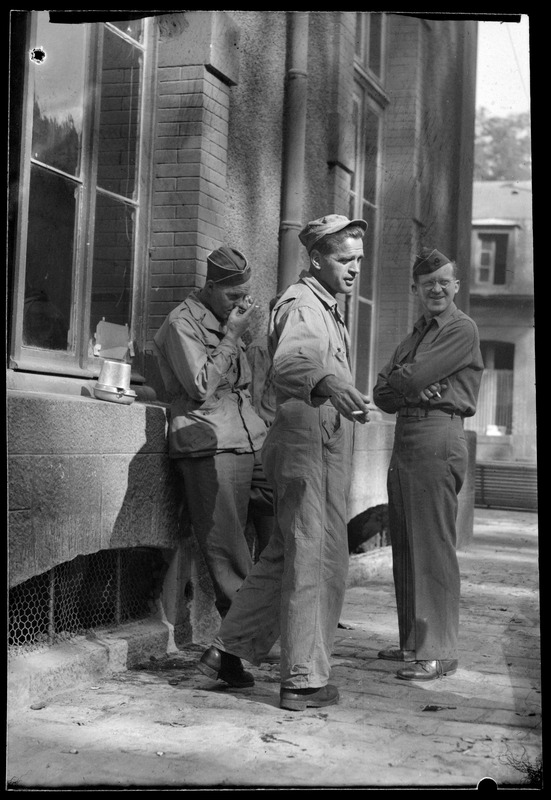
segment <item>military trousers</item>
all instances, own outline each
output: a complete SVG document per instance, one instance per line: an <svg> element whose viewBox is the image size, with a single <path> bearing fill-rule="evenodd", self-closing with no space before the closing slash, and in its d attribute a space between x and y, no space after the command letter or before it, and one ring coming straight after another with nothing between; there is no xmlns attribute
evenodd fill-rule
<svg viewBox="0 0 551 800"><path fill-rule="evenodd" d="M347 503L351 477L352 435L353 424L343 419L329 403L315 409L299 401L289 401L279 408L262 449L264 471L274 490L275 527L269 543L238 592L214 642L216 647L259 665L280 636L280 681L284 688L313 688L327 685L330 673L330 657L344 599L349 558L347 539Z"/></svg>
<svg viewBox="0 0 551 800"><path fill-rule="evenodd" d="M256 515L262 518L273 515L273 493L264 476L260 459L260 451L253 453L238 454L226 452L207 457L181 458L175 461L177 471L182 477L189 518L198 544L210 576L215 596L215 605L222 618L226 614L237 591L253 566L251 548L246 536L247 518Z"/></svg>
<svg viewBox="0 0 551 800"><path fill-rule="evenodd" d="M467 446L461 417L441 416L397 417L394 445L388 472L389 526L393 560L393 572L398 618L400 649L415 651L416 660L456 659L459 623L460 575L456 549L456 523L459 493L465 477L468 459Z"/></svg>

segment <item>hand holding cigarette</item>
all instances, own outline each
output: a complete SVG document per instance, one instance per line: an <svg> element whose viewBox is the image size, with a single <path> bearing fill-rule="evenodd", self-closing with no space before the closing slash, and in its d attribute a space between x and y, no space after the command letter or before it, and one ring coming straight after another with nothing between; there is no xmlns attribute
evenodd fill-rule
<svg viewBox="0 0 551 800"><path fill-rule="evenodd" d="M442 399L441 391L445 389L447 385L442 382L436 382L423 389L419 394L421 401L428 402L432 399L437 398Z"/></svg>

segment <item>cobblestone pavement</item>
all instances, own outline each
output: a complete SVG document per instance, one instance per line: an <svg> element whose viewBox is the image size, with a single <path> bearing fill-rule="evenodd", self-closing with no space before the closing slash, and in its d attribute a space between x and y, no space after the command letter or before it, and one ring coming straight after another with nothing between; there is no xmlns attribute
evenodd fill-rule
<svg viewBox="0 0 551 800"><path fill-rule="evenodd" d="M279 709L278 651L262 668L251 668L257 681L252 689L234 690L206 679L194 667L204 645L194 644L179 652L56 696L40 708L27 708L8 722L7 789L116 790L273 789L452 788L475 789L484 777L501 789L541 788L541 677L537 515L533 513L476 509L473 543L459 554L462 576L462 598L459 669L454 676L426 683L408 683L395 678L396 664L376 659L379 648L397 644L397 622L390 565L348 589L342 619L351 629L339 629L334 655L332 681L340 686L340 705L297 713Z"/></svg>

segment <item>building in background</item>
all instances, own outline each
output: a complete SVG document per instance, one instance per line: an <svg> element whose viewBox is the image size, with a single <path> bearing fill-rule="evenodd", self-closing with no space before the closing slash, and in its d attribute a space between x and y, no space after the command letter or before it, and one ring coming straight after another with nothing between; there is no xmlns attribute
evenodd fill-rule
<svg viewBox="0 0 551 800"><path fill-rule="evenodd" d="M343 307L352 336L352 360L357 387L369 394L377 373L419 314L411 289L411 264L421 245L436 246L457 260L463 281L457 304L468 313L477 27L473 20L434 20L416 14L376 12L193 11L172 13L12 11L10 66L10 160L8 433L11 644L17 647L104 625L121 625L148 618L162 644L207 640L218 624L208 577L184 520L165 444L167 404L152 351L152 338L168 312L204 281L207 252L226 242L245 253L253 269L253 290L261 309L253 336L266 329L269 300L307 266L297 233L308 220L333 212L369 220L366 257L357 291ZM394 419L374 414L372 423L357 428L350 517L386 501L386 472L392 444ZM95 390L106 355L132 365L129 404L96 399ZM473 487L465 485L459 533L467 541L472 528Z"/></svg>
<svg viewBox="0 0 551 800"><path fill-rule="evenodd" d="M531 181L475 181L473 185L473 207L470 310L479 328L485 368L476 416L466 422L466 429L477 432L477 502L481 505L496 505L502 507L537 508L537 470L536 389L534 315L534 274Z"/></svg>
<svg viewBox="0 0 551 800"><path fill-rule="evenodd" d="M508 460L536 462L536 432L533 245L531 181L475 181L473 187L473 213L470 312L479 327L485 368L476 417L466 423L469 429L477 431L477 455L480 460Z"/></svg>

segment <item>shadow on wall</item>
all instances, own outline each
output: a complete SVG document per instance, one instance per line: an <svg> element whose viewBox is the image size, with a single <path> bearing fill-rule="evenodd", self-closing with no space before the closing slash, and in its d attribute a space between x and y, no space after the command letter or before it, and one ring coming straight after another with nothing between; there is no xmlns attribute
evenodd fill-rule
<svg viewBox="0 0 551 800"><path fill-rule="evenodd" d="M113 454L105 457L104 465L109 474L105 475L104 487L107 496L102 498L106 512L104 524L109 526L110 516L112 520L109 547L127 547L139 544L161 547L176 547L178 543L178 507L179 495L176 476L168 456L166 437L166 419L164 410L149 405L145 410L145 442L128 463L128 455ZM124 485L125 491L121 501L120 494ZM120 480L124 474L126 480Z"/></svg>
<svg viewBox="0 0 551 800"><path fill-rule="evenodd" d="M104 485L106 490L102 501L105 507L102 522L106 529L102 538L108 538L108 547L126 549L130 552L140 550L149 554L141 571L136 572L134 579L143 582L149 593L148 602L151 613L170 622L178 642L189 641L191 637L188 602L189 582L187 559L184 553L187 549L180 523L180 492L177 474L168 456L166 434L165 410L153 405L145 408L145 444L128 460L128 456L115 454L105 458L105 468L108 472Z"/></svg>

